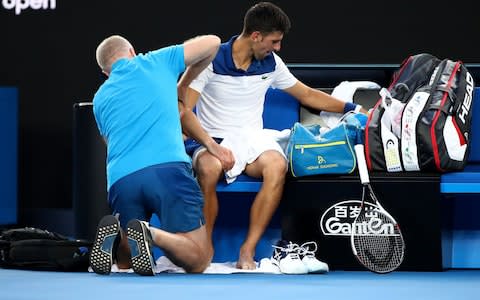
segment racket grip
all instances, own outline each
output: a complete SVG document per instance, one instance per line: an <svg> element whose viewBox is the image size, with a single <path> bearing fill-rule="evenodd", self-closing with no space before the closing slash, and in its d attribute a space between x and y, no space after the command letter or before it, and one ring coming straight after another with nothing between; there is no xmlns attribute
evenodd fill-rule
<svg viewBox="0 0 480 300"><path fill-rule="evenodd" d="M361 181L362 184L368 184L369 182L369 178L367 166L364 151L364 145L362 144L357 144L354 146L355 154L356 152L357 164Z"/></svg>

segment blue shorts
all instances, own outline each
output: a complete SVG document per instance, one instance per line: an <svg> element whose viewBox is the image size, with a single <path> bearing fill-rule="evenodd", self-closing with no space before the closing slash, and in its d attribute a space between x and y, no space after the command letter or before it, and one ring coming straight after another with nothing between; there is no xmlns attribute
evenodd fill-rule
<svg viewBox="0 0 480 300"><path fill-rule="evenodd" d="M155 165L141 169L120 179L111 186L108 195L108 201L114 216L118 214L121 226L124 230L129 220L136 219L149 221L153 213L157 214L161 224L159 228L172 233L193 231L204 224L203 206L204 202L203 195L197 182L193 175L191 164L180 162L174 162Z"/></svg>
<svg viewBox="0 0 480 300"><path fill-rule="evenodd" d="M192 157L195 152L198 148L203 147L203 145L202 145L195 140L191 138L189 138L184 142L185 146L185 149L187 154ZM223 139L221 138L212 138L219 144L221 143Z"/></svg>

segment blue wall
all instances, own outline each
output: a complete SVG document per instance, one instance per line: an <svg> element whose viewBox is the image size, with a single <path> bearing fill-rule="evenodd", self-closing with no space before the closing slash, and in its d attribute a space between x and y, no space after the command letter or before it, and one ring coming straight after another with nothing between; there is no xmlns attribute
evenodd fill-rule
<svg viewBox="0 0 480 300"><path fill-rule="evenodd" d="M17 145L18 123L18 92L16 88L10 87L0 87L0 225L13 224L17 224Z"/></svg>

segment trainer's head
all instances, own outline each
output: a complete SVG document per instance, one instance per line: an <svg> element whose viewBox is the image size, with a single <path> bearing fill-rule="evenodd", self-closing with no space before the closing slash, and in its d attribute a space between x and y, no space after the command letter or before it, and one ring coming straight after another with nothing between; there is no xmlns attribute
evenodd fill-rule
<svg viewBox="0 0 480 300"><path fill-rule="evenodd" d="M99 45L96 50L96 58L97 62L103 73L105 73L108 77L110 73L112 65L120 58L130 58L135 56L135 52L132 46L128 40L118 35L112 35L102 41Z"/></svg>
<svg viewBox="0 0 480 300"><path fill-rule="evenodd" d="M281 43L284 34L288 33L291 26L289 18L283 10L274 4L267 2L259 2L250 8L246 13L244 19L244 25L242 33L242 37L249 37L252 41L252 48L256 59L263 59L273 51L280 51Z"/></svg>

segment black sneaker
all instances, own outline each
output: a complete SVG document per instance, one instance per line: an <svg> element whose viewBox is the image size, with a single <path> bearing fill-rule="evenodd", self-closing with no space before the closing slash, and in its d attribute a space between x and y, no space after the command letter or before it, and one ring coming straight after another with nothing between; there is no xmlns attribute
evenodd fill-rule
<svg viewBox="0 0 480 300"><path fill-rule="evenodd" d="M90 255L90 265L94 272L98 274L106 275L110 274L113 261L114 251L118 245L120 234L120 227L118 219L110 214L101 219L98 225L95 240Z"/></svg>
<svg viewBox="0 0 480 300"><path fill-rule="evenodd" d="M130 248L131 254L132 267L135 273L142 275L147 275L151 276L155 275L154 266L155 268L155 262L152 253L152 249L153 243L149 227L147 222L141 221L135 219L130 221L127 226L128 243Z"/></svg>

